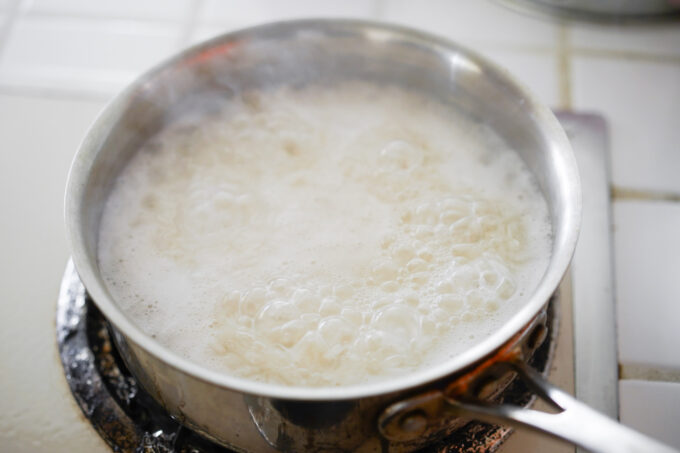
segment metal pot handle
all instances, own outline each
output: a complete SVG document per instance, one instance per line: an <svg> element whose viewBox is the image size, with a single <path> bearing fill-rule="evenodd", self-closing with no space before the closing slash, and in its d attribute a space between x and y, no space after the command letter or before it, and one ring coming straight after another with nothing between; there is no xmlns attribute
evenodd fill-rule
<svg viewBox="0 0 680 453"><path fill-rule="evenodd" d="M678 451L651 438L616 422L577 400L566 392L552 385L537 372L523 362L507 362L503 364L518 374L535 393L554 408L557 413L550 413L509 405L497 405L476 399L450 397L442 391L431 391L390 405L379 417L378 426L382 435L391 440L400 441L411 440L425 432L429 426L440 423L442 419L454 416L494 423L527 428L564 440L596 453L678 453Z"/></svg>

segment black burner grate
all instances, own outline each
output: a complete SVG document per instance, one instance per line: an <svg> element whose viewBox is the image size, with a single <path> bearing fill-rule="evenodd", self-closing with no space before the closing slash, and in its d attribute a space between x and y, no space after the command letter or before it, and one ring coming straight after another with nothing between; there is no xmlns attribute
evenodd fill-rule
<svg viewBox="0 0 680 453"><path fill-rule="evenodd" d="M231 452L178 423L141 388L125 366L112 341L108 328L108 323L90 299L70 261L62 281L57 311L57 335L59 350L67 381L76 400L85 415L103 439L117 452L170 453L198 453ZM493 452L510 436L512 429L478 422L471 422L442 441L425 450L452 453L470 453ZM536 352L530 363L534 368L547 375L555 345L557 329L557 298L553 297L548 309L548 339ZM531 393L520 380L516 380L502 395L501 402L525 406L530 405L534 399Z"/></svg>

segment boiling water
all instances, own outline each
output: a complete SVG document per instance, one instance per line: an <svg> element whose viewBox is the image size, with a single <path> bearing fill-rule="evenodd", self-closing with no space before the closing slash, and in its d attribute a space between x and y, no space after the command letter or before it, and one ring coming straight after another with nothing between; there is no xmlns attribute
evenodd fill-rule
<svg viewBox="0 0 680 453"><path fill-rule="evenodd" d="M350 84L332 89L282 89L262 94L248 93L225 104L220 112L176 121L146 143L121 174L105 207L99 241L99 263L111 294L133 321L167 348L206 367L255 380L293 385L329 386L353 384L401 374L446 360L488 336L521 307L522 295L531 293L547 267L552 235L546 203L521 159L488 129L453 110L394 88Z"/></svg>

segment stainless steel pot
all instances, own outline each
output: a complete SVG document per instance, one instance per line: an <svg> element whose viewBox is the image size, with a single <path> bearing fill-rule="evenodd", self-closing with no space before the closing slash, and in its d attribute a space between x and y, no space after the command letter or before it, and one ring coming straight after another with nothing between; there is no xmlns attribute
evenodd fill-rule
<svg viewBox="0 0 680 453"><path fill-rule="evenodd" d="M522 356L541 336L541 318L546 304L565 273L575 247L580 219L580 190L577 169L567 138L551 112L532 98L509 75L472 52L440 38L404 28L367 22L311 20L271 24L225 35L188 50L142 76L105 109L86 136L71 167L66 197L66 219L74 262L87 289L114 329L114 336L126 363L148 392L180 421L222 444L244 451L284 450L345 451L412 450L455 427L459 416L528 425L598 451L648 451L653 442L591 411L544 382L523 365ZM122 313L103 281L97 261L97 238L103 206L115 178L143 142L176 116L212 106L245 89L265 89L272 86L316 84L326 86L352 79L403 86L460 108L498 132L520 154L535 175L549 204L555 236L550 264L536 290L526 297L525 305L501 329L462 354L432 368L377 383L336 388L303 388L259 383L213 372L186 360L159 345ZM539 394L565 410L556 416L462 401L485 396L484 389L506 381L509 372L523 376L535 385ZM593 421L586 430L576 426L578 419Z"/></svg>

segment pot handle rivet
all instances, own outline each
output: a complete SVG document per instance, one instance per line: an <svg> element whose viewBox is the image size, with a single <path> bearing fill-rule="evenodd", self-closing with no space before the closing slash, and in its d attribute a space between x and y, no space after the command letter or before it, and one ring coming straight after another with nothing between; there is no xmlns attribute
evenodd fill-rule
<svg viewBox="0 0 680 453"><path fill-rule="evenodd" d="M417 436L421 435L426 429L428 424L427 416L423 411L419 410L415 410L406 414L401 418L400 425L401 430L405 433L408 433Z"/></svg>
<svg viewBox="0 0 680 453"><path fill-rule="evenodd" d="M438 391L432 391L403 400L388 406L378 418L378 428L383 437L390 440L400 442L413 440L426 432L431 420L440 420L442 415L442 410L445 406L444 395Z"/></svg>

